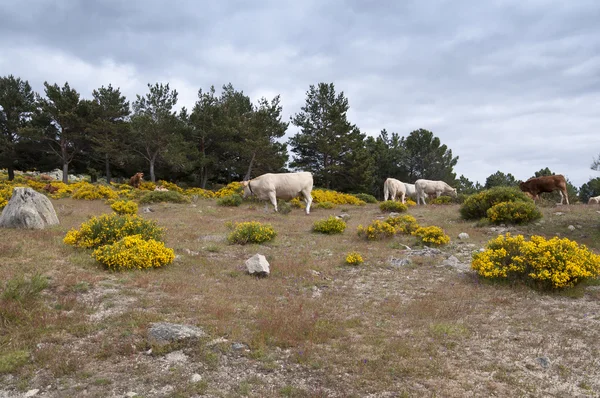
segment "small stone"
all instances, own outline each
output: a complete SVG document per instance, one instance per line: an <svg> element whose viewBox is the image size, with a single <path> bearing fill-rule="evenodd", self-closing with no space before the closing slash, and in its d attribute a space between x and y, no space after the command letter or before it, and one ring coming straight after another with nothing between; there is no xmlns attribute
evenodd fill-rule
<svg viewBox="0 0 600 398"><path fill-rule="evenodd" d="M196 373L191 376L191 382L193 383L197 383L201 381L202 379L201 375Z"/></svg>
<svg viewBox="0 0 600 398"><path fill-rule="evenodd" d="M555 212L554 215L560 216L564 214L563 212Z"/></svg>
<svg viewBox="0 0 600 398"><path fill-rule="evenodd" d="M32 397L36 395L37 395L40 390L38 389L33 389L26 392L25 397Z"/></svg>
<svg viewBox="0 0 600 398"><path fill-rule="evenodd" d="M391 258L389 261L392 266L397 267L402 267L410 265L412 262L412 260L411 259L407 257L407 258L398 259L394 258Z"/></svg>
<svg viewBox="0 0 600 398"><path fill-rule="evenodd" d="M545 357L540 357L536 358L536 360L537 363L544 368L548 368L550 366L550 362L549 358Z"/></svg>
<svg viewBox="0 0 600 398"><path fill-rule="evenodd" d="M142 209L143 214L144 213L148 213L153 212L155 211L149 207L146 207Z"/></svg>
<svg viewBox="0 0 600 398"><path fill-rule="evenodd" d="M139 395L135 392L129 391L131 392L127 392L125 395L130 398L138 396Z"/></svg>
<svg viewBox="0 0 600 398"><path fill-rule="evenodd" d="M468 233L463 232L458 235L458 238L462 240L467 239L469 239L469 237Z"/></svg>
<svg viewBox="0 0 600 398"><path fill-rule="evenodd" d="M247 346L245 344L237 342L235 342L232 344L232 348L235 352L236 351L242 350L247 348Z"/></svg>
<svg viewBox="0 0 600 398"><path fill-rule="evenodd" d="M568 228L570 231L574 231L576 229L575 226L571 225L569 225Z"/></svg>

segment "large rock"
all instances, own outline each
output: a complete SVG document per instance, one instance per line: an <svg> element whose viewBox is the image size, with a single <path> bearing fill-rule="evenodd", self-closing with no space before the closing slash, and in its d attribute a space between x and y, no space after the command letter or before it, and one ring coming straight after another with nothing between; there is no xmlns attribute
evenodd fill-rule
<svg viewBox="0 0 600 398"><path fill-rule="evenodd" d="M203 337L206 333L201 329L191 325L184 325L161 322L159 323L151 323L148 332L148 338L150 342L159 345L163 345L179 341Z"/></svg>
<svg viewBox="0 0 600 398"><path fill-rule="evenodd" d="M255 254L255 255L248 259L245 263L247 269L250 274L257 274L263 276L269 275L270 271L269 264L264 255L259 254Z"/></svg>
<svg viewBox="0 0 600 398"><path fill-rule="evenodd" d="M0 217L0 227L9 228L19 228L42 229L48 226L60 224L58 218L51 202L46 196L37 192L30 188L15 187L12 196L5 208L4 208Z"/></svg>

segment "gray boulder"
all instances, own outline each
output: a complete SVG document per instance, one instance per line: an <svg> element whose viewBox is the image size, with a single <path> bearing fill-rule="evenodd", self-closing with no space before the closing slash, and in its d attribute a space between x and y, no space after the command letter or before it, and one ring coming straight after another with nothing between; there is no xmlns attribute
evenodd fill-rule
<svg viewBox="0 0 600 398"><path fill-rule="evenodd" d="M189 325L184 325L161 322L159 323L151 323L148 332L148 338L150 342L159 345L164 345L173 342L197 338L205 336L205 332L201 329L197 327Z"/></svg>
<svg viewBox="0 0 600 398"><path fill-rule="evenodd" d="M43 229L47 226L58 225L59 221L54 208L50 200L45 196L37 192L30 188L15 187L12 196L5 208L4 208L0 217L0 227L7 228L16 228Z"/></svg>

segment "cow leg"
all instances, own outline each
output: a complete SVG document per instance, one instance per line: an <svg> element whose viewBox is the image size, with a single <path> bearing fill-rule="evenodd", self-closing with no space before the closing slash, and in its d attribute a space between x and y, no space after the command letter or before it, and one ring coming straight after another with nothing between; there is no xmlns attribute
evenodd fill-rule
<svg viewBox="0 0 600 398"><path fill-rule="evenodd" d="M277 201L276 194L273 192L269 194L269 199L271 203L274 207L275 212L279 211L278 210L277 205Z"/></svg>
<svg viewBox="0 0 600 398"><path fill-rule="evenodd" d="M405 203L405 198L406 194L405 193L401 193L401 200L404 205Z"/></svg>
<svg viewBox="0 0 600 398"><path fill-rule="evenodd" d="M303 195L306 206L305 213L306 211L306 215L309 215L310 211L310 207L312 202L312 197L310 193L310 192L303 191L302 193Z"/></svg>
<svg viewBox="0 0 600 398"><path fill-rule="evenodd" d="M562 206L564 200L566 199L566 204L569 205L568 197L566 189L565 191L559 190L559 193L561 197L561 201L560 203Z"/></svg>

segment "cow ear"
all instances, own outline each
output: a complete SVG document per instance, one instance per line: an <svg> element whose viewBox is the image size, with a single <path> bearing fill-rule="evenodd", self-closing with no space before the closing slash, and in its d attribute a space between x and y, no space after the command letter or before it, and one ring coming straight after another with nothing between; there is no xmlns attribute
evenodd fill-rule
<svg viewBox="0 0 600 398"><path fill-rule="evenodd" d="M241 185L245 187L248 185L248 181L241 181Z"/></svg>

